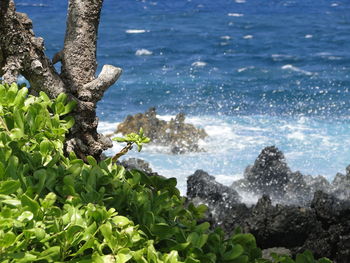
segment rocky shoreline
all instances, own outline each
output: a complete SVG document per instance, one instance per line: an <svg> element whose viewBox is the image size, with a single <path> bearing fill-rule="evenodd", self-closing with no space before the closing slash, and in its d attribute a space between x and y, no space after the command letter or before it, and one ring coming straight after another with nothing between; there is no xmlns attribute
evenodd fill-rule
<svg viewBox="0 0 350 263"><path fill-rule="evenodd" d="M187 182L187 200L196 204L204 204L208 206L208 210L205 220L211 222L213 227L221 226L228 235L239 227L242 231L252 233L256 238L258 245L263 248L267 258L271 252L294 255L307 249L312 251L316 257L327 257L338 263L350 263L350 166L345 175L338 173L330 184L323 176L313 177L304 175L299 172L292 172L285 161L283 153L273 146L264 148L252 166L247 167L243 179L236 181L229 187L216 182L214 177L201 170L197 170L194 174L189 176ZM142 170L151 175L159 175L152 171L146 162L136 159L130 159L121 163L129 169L134 168ZM256 198L256 202L244 202L247 195Z"/></svg>
<svg viewBox="0 0 350 263"><path fill-rule="evenodd" d="M187 200L197 205L204 204L208 206L205 221L211 222L212 227L221 227L228 235L239 228L244 232L252 233L256 238L258 246L264 249L264 254L267 258L271 252L291 255L295 255L307 249L312 251L315 257L327 257L338 263L350 263L350 165L346 170L346 174L337 174L332 182L321 176L314 177L291 170L285 160L284 154L274 145L263 149L253 164L247 167L242 179L234 181L231 186L226 186L217 182L214 177L202 170L198 170L187 178ZM170 146L171 152L177 154L195 151L204 151L198 146L199 139L204 139L207 135L205 131L190 124L185 123L185 116L181 113L168 122L157 118L155 107L146 112L127 117L118 127L117 132L126 134L143 127L146 135L150 137L155 144ZM152 176L162 176L152 171L147 162L139 159L132 158L120 163L128 169L139 169Z"/></svg>
<svg viewBox="0 0 350 263"><path fill-rule="evenodd" d="M132 132L138 131L142 127L146 136L147 136L151 139L151 143L170 147L170 152L173 154L183 154L189 152L198 152L205 151L198 144L199 140L206 138L207 135L204 129L195 127L191 124L185 123L185 115L181 112L169 121L162 120L157 117L156 108L151 108L145 112L127 116L125 120L118 125L116 132L125 135Z"/></svg>
<svg viewBox="0 0 350 263"><path fill-rule="evenodd" d="M338 174L331 184L322 176L315 177L305 176L298 172L292 172L285 161L283 153L275 147L266 147L260 154L253 165L248 167L244 174L244 178L233 183L231 187L219 184L214 178L203 171L197 171L192 175L188 177L187 198L197 204L205 204L209 207L206 219L210 221L212 225L222 227L226 233L230 233L239 226L244 232L252 233L256 238L258 245L262 248L288 252L292 255L308 249L312 251L316 257L325 256L339 263L350 263L350 199L349 190L350 178L349 167L346 175ZM249 194L260 197L252 206L242 202L241 193Z"/></svg>

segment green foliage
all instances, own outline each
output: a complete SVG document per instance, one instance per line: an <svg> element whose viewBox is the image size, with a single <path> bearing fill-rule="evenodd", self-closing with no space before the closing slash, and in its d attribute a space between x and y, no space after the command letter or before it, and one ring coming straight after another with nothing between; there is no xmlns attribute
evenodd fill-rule
<svg viewBox="0 0 350 263"><path fill-rule="evenodd" d="M142 149L143 144L148 143L150 142L150 138L144 136L144 133L143 128L140 128L139 134L135 133L132 133L128 134L124 137L116 137L111 140L113 140L119 142L125 142L131 145L135 143L138 147L138 149L139 153Z"/></svg>
<svg viewBox="0 0 350 263"><path fill-rule="evenodd" d="M261 251L257 248L254 236L238 232L228 239L221 229L211 231L208 223L197 223L206 210L205 206L185 205L185 201L176 187L176 180L172 178L168 179L156 176L149 176L137 170L128 171L107 159L98 163L93 157L87 157L88 164L77 158L73 152L67 158L63 153L63 146L66 134L74 122L67 114L73 109L74 103L68 102L64 94L52 101L42 92L39 97L28 96L26 88L19 89L16 85L0 85L0 262L8 263L41 262L109 262L168 263L225 262L237 263L254 262L267 263L271 261L261 259ZM324 259L316 261L308 251L298 257L295 261L287 257L274 255L274 262L289 263L326 263L331 261ZM141 130L138 139L131 136L128 140L135 139L135 143L146 143Z"/></svg>

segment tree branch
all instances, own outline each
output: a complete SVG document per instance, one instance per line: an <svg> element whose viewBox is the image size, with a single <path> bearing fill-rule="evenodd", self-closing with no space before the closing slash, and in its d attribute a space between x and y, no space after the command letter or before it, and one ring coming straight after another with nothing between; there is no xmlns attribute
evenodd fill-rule
<svg viewBox="0 0 350 263"><path fill-rule="evenodd" d="M36 91L45 91L51 97L55 97L61 93L66 91L65 85L61 79L50 61L45 55L44 50L43 39L39 37L35 37L32 27L32 21L23 13L16 12L13 0L2 1L0 8L0 41L1 57L0 65L2 65L1 73L5 82L9 83L16 82L19 74L23 75L29 82L32 88Z"/></svg>
<svg viewBox="0 0 350 263"><path fill-rule="evenodd" d="M78 94L78 98L84 101L92 101L96 102L100 100L102 97L105 91L117 81L120 76L122 72L122 69L111 65L104 65L101 72L97 78L90 82L84 85L82 89L79 90Z"/></svg>
<svg viewBox="0 0 350 263"><path fill-rule="evenodd" d="M78 105L72 113L76 123L67 137L66 151L73 151L84 160L84 156L91 155L98 159L100 158L102 151L112 146L111 140L102 135L97 133L98 118L96 116L96 103L102 98L103 94L119 77L122 69L106 64L97 78L95 77L97 65L96 56L97 33L103 0L69 0L66 34L63 49L55 55L52 61L45 56L43 38L35 37L32 27L32 21L24 14L15 11L14 0L0 0L0 75L3 76L5 82L15 82L19 74L23 75L30 83L33 92L45 91L51 98L56 97L61 93L66 93L70 99L77 101ZM61 60L61 74L57 73L53 65Z"/></svg>
<svg viewBox="0 0 350 263"><path fill-rule="evenodd" d="M96 59L96 52L97 34L101 9L103 0L87 0L83 1L79 0L70 0L68 9L67 26L63 50L61 75L65 82L70 84L71 92L76 93L85 84L94 80L97 66Z"/></svg>

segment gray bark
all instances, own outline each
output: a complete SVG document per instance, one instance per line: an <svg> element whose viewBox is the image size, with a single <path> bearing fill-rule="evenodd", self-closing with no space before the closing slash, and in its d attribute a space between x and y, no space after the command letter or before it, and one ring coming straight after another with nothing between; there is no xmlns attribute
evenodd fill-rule
<svg viewBox="0 0 350 263"><path fill-rule="evenodd" d="M102 98L104 93L119 78L122 69L109 65L105 65L98 77L95 77L97 65L96 56L96 48L98 28L103 0L69 0L66 34L63 49L55 55L52 61L45 56L43 38L36 37L32 29L32 22L25 14L16 12L14 0L0 0L0 75L6 83L16 82L19 75L23 75L29 82L32 89L37 92L43 91L53 98L63 92L79 103L73 114L76 123L68 137L66 148L67 152L74 151L80 157L84 159L88 155L100 158L102 151L112 146L111 140L97 133L98 118L96 116L96 103ZM60 60L62 64L61 73L57 72L53 65Z"/></svg>

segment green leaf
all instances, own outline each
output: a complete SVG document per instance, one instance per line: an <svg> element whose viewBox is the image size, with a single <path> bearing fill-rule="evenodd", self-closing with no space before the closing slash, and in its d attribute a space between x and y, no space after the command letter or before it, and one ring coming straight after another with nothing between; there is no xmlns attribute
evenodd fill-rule
<svg viewBox="0 0 350 263"><path fill-rule="evenodd" d="M244 250L242 246L237 244L237 245L234 246L231 250L227 252L223 255L223 259L227 261L236 259L237 258L243 254Z"/></svg>
<svg viewBox="0 0 350 263"><path fill-rule="evenodd" d="M43 200L42 199L41 204L44 208L48 208L55 204L57 198L56 194L51 192L52 193L47 194Z"/></svg>
<svg viewBox="0 0 350 263"><path fill-rule="evenodd" d="M28 88L25 87L21 89L18 93L14 101L14 105L16 105L18 107L22 107L24 104L25 99L28 93Z"/></svg>
<svg viewBox="0 0 350 263"><path fill-rule="evenodd" d="M23 111L16 109L14 111L14 120L15 128L19 128L24 134L24 118L23 114L24 115Z"/></svg>
<svg viewBox="0 0 350 263"><path fill-rule="evenodd" d="M20 182L15 180L9 180L5 181L0 181L0 194L8 195L16 192L20 186Z"/></svg>
<svg viewBox="0 0 350 263"><path fill-rule="evenodd" d="M8 165L6 168L5 173L8 177L16 178L17 176L17 169L19 161L17 157L15 156L11 156L9 160Z"/></svg>
<svg viewBox="0 0 350 263"><path fill-rule="evenodd" d="M56 102L60 102L64 104L65 103L67 99L67 95L64 93L60 93L62 94L59 94L55 100Z"/></svg>
<svg viewBox="0 0 350 263"><path fill-rule="evenodd" d="M47 170L41 169L34 172L33 177L38 180L38 181L35 186L36 192L38 194L40 194L45 185L46 179L49 176L46 171Z"/></svg>
<svg viewBox="0 0 350 263"><path fill-rule="evenodd" d="M39 260L48 260L49 262L56 261L60 259L61 252L61 248L58 246L53 246L43 251L40 255L38 259Z"/></svg>
<svg viewBox="0 0 350 263"><path fill-rule="evenodd" d="M45 92L41 91L39 93L41 99L45 102L49 102L50 100L50 99Z"/></svg>
<svg viewBox="0 0 350 263"><path fill-rule="evenodd" d="M40 207L38 203L34 200L29 197L25 194L24 193L21 197L21 202L22 206L27 207L28 207L29 211L30 211L35 215L33 216L37 216L37 214L40 209Z"/></svg>
<svg viewBox="0 0 350 263"><path fill-rule="evenodd" d="M332 263L332 261L326 258L322 258L318 260L317 263Z"/></svg>
<svg viewBox="0 0 350 263"><path fill-rule="evenodd" d="M11 139L16 140L18 140L24 137L25 135L23 129L18 128L15 128L11 129L11 135L10 133Z"/></svg>
<svg viewBox="0 0 350 263"><path fill-rule="evenodd" d="M73 117L72 116L68 116L63 119L66 121L66 125L65 125L67 129L69 129L73 127L75 123L75 121Z"/></svg>
<svg viewBox="0 0 350 263"><path fill-rule="evenodd" d="M1 200L0 202L14 207L17 207L21 205L21 202L19 200L15 199L7 199L5 200Z"/></svg>
<svg viewBox="0 0 350 263"><path fill-rule="evenodd" d="M64 108L64 112L63 110L62 115L68 114L69 113L76 107L77 103L76 101L70 101Z"/></svg>
<svg viewBox="0 0 350 263"><path fill-rule="evenodd" d="M34 216L32 212L28 211L25 211L16 219L22 222L32 221L30 220L32 220Z"/></svg>
<svg viewBox="0 0 350 263"><path fill-rule="evenodd" d="M112 218L113 223L117 225L117 227L120 227L121 228L131 224L131 222L127 217L121 216L116 216Z"/></svg>
<svg viewBox="0 0 350 263"><path fill-rule="evenodd" d="M120 263L124 263L130 260L132 257L130 249L126 248L122 249L117 252L116 258L116 262Z"/></svg>
<svg viewBox="0 0 350 263"><path fill-rule="evenodd" d="M125 138L121 137L116 137L112 138L113 141L122 142L126 142L127 140Z"/></svg>
<svg viewBox="0 0 350 263"><path fill-rule="evenodd" d="M65 107L63 103L61 102L56 102L54 105L54 109L56 114L61 115L63 115L64 110L65 112Z"/></svg>
<svg viewBox="0 0 350 263"><path fill-rule="evenodd" d="M52 151L52 146L51 142L47 140L43 140L42 142L41 140L40 147L40 151L45 157L49 152L51 149Z"/></svg>
<svg viewBox="0 0 350 263"><path fill-rule="evenodd" d="M142 143L149 143L151 141L150 138L146 137L142 139Z"/></svg>
<svg viewBox="0 0 350 263"><path fill-rule="evenodd" d="M0 247L2 248L6 248L12 246L15 242L16 239L16 235L12 232L9 232L5 233L1 238L1 232L0 235Z"/></svg>
<svg viewBox="0 0 350 263"><path fill-rule="evenodd" d="M86 157L89 164L93 166L97 166L97 162L95 158L91 156L88 156Z"/></svg>
<svg viewBox="0 0 350 263"><path fill-rule="evenodd" d="M161 240L164 239L169 238L174 235L177 231L178 230L174 227L172 227L164 223L159 223L157 224L153 224L155 225L151 226L151 232L157 237Z"/></svg>

